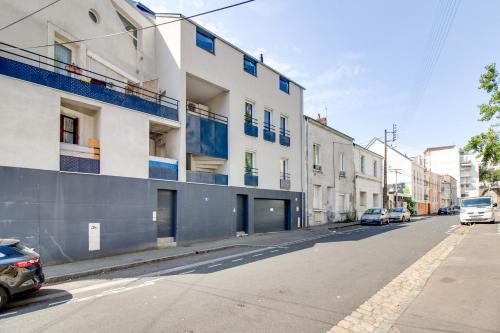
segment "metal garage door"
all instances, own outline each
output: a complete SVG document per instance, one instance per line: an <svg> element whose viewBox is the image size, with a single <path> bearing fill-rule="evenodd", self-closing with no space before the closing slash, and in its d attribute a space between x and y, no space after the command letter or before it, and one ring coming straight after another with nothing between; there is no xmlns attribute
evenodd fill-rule
<svg viewBox="0 0 500 333"><path fill-rule="evenodd" d="M158 194L157 221L157 238L175 237L175 191L165 190L158 190Z"/></svg>
<svg viewBox="0 0 500 333"><path fill-rule="evenodd" d="M254 231L258 233L287 230L287 202L284 200L260 199L255 199L254 204Z"/></svg>

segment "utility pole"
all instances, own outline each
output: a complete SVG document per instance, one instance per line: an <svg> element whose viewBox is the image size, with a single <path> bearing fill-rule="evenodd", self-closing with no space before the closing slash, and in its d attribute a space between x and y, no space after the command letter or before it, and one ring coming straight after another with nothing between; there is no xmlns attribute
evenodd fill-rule
<svg viewBox="0 0 500 333"><path fill-rule="evenodd" d="M392 131L388 131L387 129L384 129L384 176L383 197L383 208L388 208L388 198L387 177L387 143L396 141L397 137L397 128L396 124L393 124L392 129ZM388 134L392 134L392 140L388 140L387 136Z"/></svg>

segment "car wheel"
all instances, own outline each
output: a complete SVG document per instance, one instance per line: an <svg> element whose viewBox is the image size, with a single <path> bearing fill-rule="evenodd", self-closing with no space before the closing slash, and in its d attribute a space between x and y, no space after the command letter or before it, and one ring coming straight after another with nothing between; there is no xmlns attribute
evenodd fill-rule
<svg viewBox="0 0 500 333"><path fill-rule="evenodd" d="M9 300L9 296L7 292L4 288L0 287L0 310L7 304Z"/></svg>

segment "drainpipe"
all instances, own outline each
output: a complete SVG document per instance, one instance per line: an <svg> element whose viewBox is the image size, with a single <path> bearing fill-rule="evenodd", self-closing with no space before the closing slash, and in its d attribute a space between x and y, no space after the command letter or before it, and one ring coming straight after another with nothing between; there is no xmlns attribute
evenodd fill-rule
<svg viewBox="0 0 500 333"><path fill-rule="evenodd" d="M305 123L305 133L303 136L305 137L304 141L305 141L306 168L305 173L305 190L303 210L304 220L303 224L306 229L309 225L308 205L309 187L309 154L308 141L309 143L308 136L308 119L306 118L302 115L302 120L300 124Z"/></svg>

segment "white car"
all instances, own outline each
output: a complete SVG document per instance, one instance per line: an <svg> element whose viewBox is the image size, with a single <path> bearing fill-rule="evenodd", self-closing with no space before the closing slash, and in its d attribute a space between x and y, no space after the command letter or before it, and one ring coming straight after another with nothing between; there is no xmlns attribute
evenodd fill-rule
<svg viewBox="0 0 500 333"><path fill-rule="evenodd" d="M460 220L461 224L467 224L479 222L486 222L495 223L495 208L498 206L493 201L491 197L478 197L472 198L463 199L460 210Z"/></svg>
<svg viewBox="0 0 500 333"><path fill-rule="evenodd" d="M389 214L389 220L392 221L399 221L401 222L410 221L411 217L411 213L410 212L407 208L402 207L392 208Z"/></svg>

